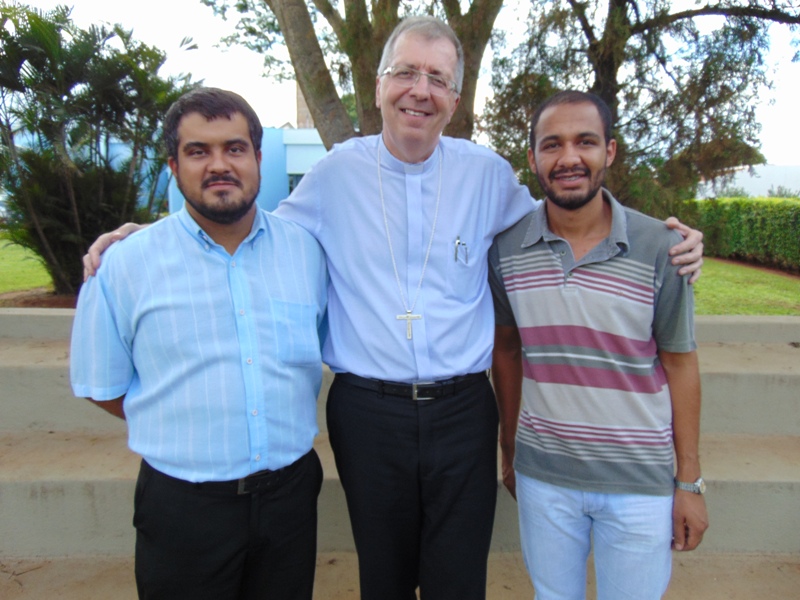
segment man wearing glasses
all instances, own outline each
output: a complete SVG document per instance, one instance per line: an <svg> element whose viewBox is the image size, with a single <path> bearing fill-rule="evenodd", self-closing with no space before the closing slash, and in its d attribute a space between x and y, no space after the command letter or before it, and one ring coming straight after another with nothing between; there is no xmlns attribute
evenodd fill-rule
<svg viewBox="0 0 800 600"><path fill-rule="evenodd" d="M274 214L298 223L315 236L325 250L330 276L328 299L329 334L323 344L323 360L337 374L326 403L330 439L346 497L359 559L361 597L365 600L415 600L418 587L422 597L438 600L482 600L486 593L487 562L497 493L498 408L488 377L494 337L493 303L488 286L487 254L494 237L536 208L526 188L520 186L509 164L494 152L468 141L441 136L458 105L464 67L462 46L450 27L434 17L412 17L401 21L385 45L376 82L376 102L383 116L383 134L352 139L336 147L307 174L289 198L280 204ZM676 249L692 253L676 258L689 273L698 270L701 262L701 234L685 228L690 237ZM98 264L98 250L120 235L118 231L93 247L88 271Z"/></svg>
<svg viewBox="0 0 800 600"><path fill-rule="evenodd" d="M535 207L526 188L519 185L509 164L494 152L468 141L440 136L458 106L464 60L460 43L449 26L432 17L412 17L401 22L386 42L378 72L375 97L383 118L383 134L350 140L336 147L313 168L275 213L304 226L319 240L327 255L331 281L329 292L329 334L323 346L323 359L336 374L327 402L328 428L349 511L359 557L361 594L365 600L413 600L418 586L423 598L463 600L485 598L487 563L497 492L498 409L486 372L490 366L494 332L493 305L488 286L487 254L495 235L514 224ZM698 245L699 233L683 249Z"/></svg>

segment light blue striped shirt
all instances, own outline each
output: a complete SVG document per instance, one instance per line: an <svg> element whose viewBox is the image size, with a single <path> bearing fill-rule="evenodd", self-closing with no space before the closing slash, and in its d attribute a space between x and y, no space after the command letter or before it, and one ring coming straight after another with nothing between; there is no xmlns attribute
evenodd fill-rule
<svg viewBox="0 0 800 600"><path fill-rule="evenodd" d="M320 328L324 326L327 276L323 254L317 242L301 228L259 209L251 232L232 256L213 242L184 209L117 244L105 254L102 269L82 287L72 333L71 376L74 395L105 401L123 396L131 449L160 471L187 481L214 481L236 479L260 470L283 468L309 451L316 433L316 400L321 382Z"/></svg>
<svg viewBox="0 0 800 600"><path fill-rule="evenodd" d="M514 224L535 207L528 190L519 184L508 162L490 150L464 140L443 137L431 157L419 164L403 163L388 152L380 135L352 139L336 147L307 173L291 196L280 204L274 213L300 224L316 237L325 250L330 274L329 303L330 334L323 346L323 359L334 372L350 372L365 377L407 382L437 380L484 370L490 367L494 332L493 304L488 285L487 254L495 235ZM377 152L381 153L383 196L400 285L408 307L422 318L412 321L413 339L407 339L407 322L396 317L405 313L392 262L385 227L378 176ZM435 217L441 161L441 195L428 265L425 259ZM413 303L419 287L419 299Z"/></svg>

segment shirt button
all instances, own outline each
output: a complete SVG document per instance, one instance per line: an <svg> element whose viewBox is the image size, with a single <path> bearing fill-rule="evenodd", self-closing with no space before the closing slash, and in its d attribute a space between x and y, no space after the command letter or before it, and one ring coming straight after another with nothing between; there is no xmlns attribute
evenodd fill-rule
<svg viewBox="0 0 800 600"><path fill-rule="evenodd" d="M247 364L249 365L253 363L253 362L252 358L248 358L246 361Z"/></svg>
<svg viewBox="0 0 800 600"><path fill-rule="evenodd" d="M253 409L251 414L254 416L257 416L258 415L258 411L257 409Z"/></svg>
<svg viewBox="0 0 800 600"><path fill-rule="evenodd" d="M240 315L244 315L245 314L245 310L244 309L240 309L239 313Z"/></svg>
<svg viewBox="0 0 800 600"><path fill-rule="evenodd" d="M235 260L231 262L231 267L234 268L236 267L236 263Z"/></svg>
<svg viewBox="0 0 800 600"><path fill-rule="evenodd" d="M257 461L260 461L261 457L260 454L258 454L255 456L255 460Z"/></svg>

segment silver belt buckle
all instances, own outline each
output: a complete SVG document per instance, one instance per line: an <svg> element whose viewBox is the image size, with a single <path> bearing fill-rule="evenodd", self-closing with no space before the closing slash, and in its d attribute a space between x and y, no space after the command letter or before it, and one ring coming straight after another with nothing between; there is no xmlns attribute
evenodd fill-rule
<svg viewBox="0 0 800 600"><path fill-rule="evenodd" d="M414 383L412 385L412 398L414 401L421 400L431 400L435 398L431 397L418 397L418 385L427 385L434 382L421 382L420 384Z"/></svg>

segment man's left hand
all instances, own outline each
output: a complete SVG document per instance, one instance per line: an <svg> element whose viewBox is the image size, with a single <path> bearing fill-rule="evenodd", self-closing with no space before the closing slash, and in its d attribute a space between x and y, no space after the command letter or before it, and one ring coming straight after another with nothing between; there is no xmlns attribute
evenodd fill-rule
<svg viewBox="0 0 800 600"><path fill-rule="evenodd" d="M698 280L701 274L701 267L703 263L703 233L698 230L693 229L682 223L675 217L669 217L665 222L668 227L676 230L684 236L684 241L671 248L669 252L673 256L672 263L676 265L684 265L679 271L679 275L692 274L688 283L693 283Z"/></svg>
<svg viewBox="0 0 800 600"><path fill-rule="evenodd" d="M673 539L672 548L677 551L690 551L695 549L701 542L704 534L709 525L704 496L689 491L675 490L673 506Z"/></svg>

